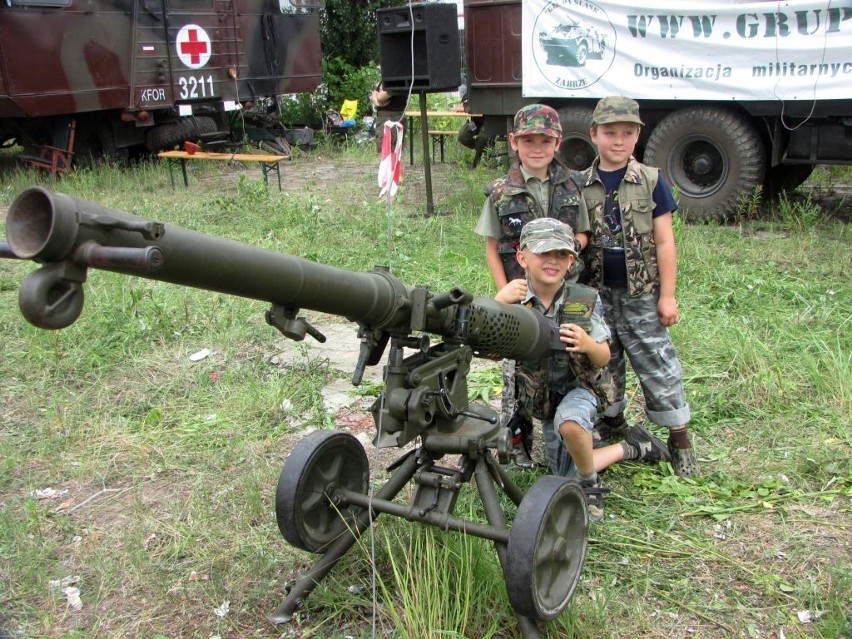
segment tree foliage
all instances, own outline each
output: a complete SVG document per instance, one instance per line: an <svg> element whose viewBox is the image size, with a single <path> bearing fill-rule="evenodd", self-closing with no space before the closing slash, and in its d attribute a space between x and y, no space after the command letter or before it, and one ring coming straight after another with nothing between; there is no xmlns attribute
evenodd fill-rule
<svg viewBox="0 0 852 639"><path fill-rule="evenodd" d="M407 5L406 0L325 0L325 8L321 14L321 33L324 55L328 59L340 58L353 67L359 67L378 63L379 57L376 11L379 9Z"/></svg>
<svg viewBox="0 0 852 639"><path fill-rule="evenodd" d="M320 25L323 55L323 84L311 94L301 94L282 102L281 117L286 126L308 126L321 129L328 109L339 109L344 99L359 99L358 117L369 114L370 106L367 99L370 91L380 80L380 59L376 12L380 9L407 6L407 0L325 0L325 7L320 14Z"/></svg>

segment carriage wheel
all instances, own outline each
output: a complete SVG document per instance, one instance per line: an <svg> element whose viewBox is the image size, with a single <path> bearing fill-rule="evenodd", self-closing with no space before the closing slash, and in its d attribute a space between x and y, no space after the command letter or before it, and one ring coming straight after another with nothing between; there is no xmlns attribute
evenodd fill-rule
<svg viewBox="0 0 852 639"><path fill-rule="evenodd" d="M295 547L315 553L323 553L329 544L346 531L348 526L362 509L354 506L342 507L334 504L331 498L335 488L339 487L366 494L368 489L369 466L366 454L360 442L353 435L329 430L313 432L298 443L284 464L276 490L276 516L279 529L284 538Z"/></svg>
<svg viewBox="0 0 852 639"><path fill-rule="evenodd" d="M578 483L558 476L544 476L533 484L521 501L508 539L507 560L504 572L511 606L521 615L540 620L552 620L560 614L569 603L581 573L587 547L588 517L583 493Z"/></svg>

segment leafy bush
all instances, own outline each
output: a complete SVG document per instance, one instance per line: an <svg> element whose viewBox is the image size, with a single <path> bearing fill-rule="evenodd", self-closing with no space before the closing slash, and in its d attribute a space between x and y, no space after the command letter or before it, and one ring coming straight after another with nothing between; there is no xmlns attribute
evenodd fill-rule
<svg viewBox="0 0 852 639"><path fill-rule="evenodd" d="M375 64L356 68L343 59L338 57L325 61L324 66L324 75L328 89L327 96L328 108L338 110L345 99L358 100L357 118L370 113L369 94L380 80L380 70Z"/></svg>
<svg viewBox="0 0 852 639"><path fill-rule="evenodd" d="M374 65L358 68L352 66L341 58L334 58L323 62L325 81L312 93L302 93L283 96L280 100L281 121L289 128L305 126L315 129L322 129L325 121L325 113L330 109L339 110L345 99L358 99L357 118L370 113L369 93L380 80L380 72L378 67Z"/></svg>
<svg viewBox="0 0 852 639"><path fill-rule="evenodd" d="M352 2L348 0L326 0L325 6L320 15L320 26L324 57L324 83L313 93L294 94L281 99L281 120L288 127L308 126L314 129L322 129L325 121L325 112L330 109L339 110L345 99L358 99L357 118L370 113L368 98L369 92L381 80L377 61L379 57L376 10L406 4L404 0L368 0L364 2Z"/></svg>
<svg viewBox="0 0 852 639"><path fill-rule="evenodd" d="M279 100L281 122L289 128L302 127L306 126L315 129L321 129L323 125L324 114L327 108L327 86L322 83L314 93L300 93L281 96Z"/></svg>

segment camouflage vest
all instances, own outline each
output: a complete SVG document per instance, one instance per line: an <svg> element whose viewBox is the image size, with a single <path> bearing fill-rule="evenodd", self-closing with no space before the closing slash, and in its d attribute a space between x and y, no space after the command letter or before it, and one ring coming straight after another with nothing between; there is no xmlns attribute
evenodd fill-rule
<svg viewBox="0 0 852 639"><path fill-rule="evenodd" d="M507 175L492 182L485 189L486 196L490 198L500 222L501 234L497 241L497 248L502 260L506 276L508 281L525 277L524 273L516 258L521 229L528 221L540 217L552 217L568 224L576 231L582 195L581 188L584 177L582 173L572 170L557 162L552 162L549 168L549 176L551 184L551 193L549 201L549 210L540 214L535 199L527 189L519 164L514 164ZM571 270L572 275L582 270L582 264L578 258Z"/></svg>
<svg viewBox="0 0 852 639"><path fill-rule="evenodd" d="M517 361L515 374L518 404L537 419L551 419L559 403L570 389L581 386L592 392L598 398L598 410L602 412L615 401L616 387L607 367L600 368L594 365L586 354L568 352L555 349L550 357L535 361ZM577 323L588 332L591 327L591 319L598 296L596 289L577 284L566 286L557 312L546 316L557 326L564 323ZM527 306L533 306L532 300Z"/></svg>
<svg viewBox="0 0 852 639"><path fill-rule="evenodd" d="M653 215L654 203L652 195L658 181L659 169L642 165L632 157L618 191L618 198L621 214L627 274L627 294L633 297L656 293L659 288L659 274L656 247L653 231ZM586 181L582 192L588 208L591 226L590 241L585 254L588 285L601 288L603 280L603 244L600 238L612 234L604 218L605 191L597 173L597 160L585 172Z"/></svg>

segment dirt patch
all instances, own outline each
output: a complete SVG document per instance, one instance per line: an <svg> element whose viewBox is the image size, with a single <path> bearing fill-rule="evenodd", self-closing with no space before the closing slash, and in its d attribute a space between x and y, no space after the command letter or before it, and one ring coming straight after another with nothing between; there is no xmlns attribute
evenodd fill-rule
<svg viewBox="0 0 852 639"><path fill-rule="evenodd" d="M301 153L280 164L282 193L309 192L317 197L318 205L329 199L334 200L342 190L353 203L365 200L379 201L378 173L380 160L379 154L368 151L359 155L351 154L331 155L319 152ZM241 178L255 182L263 179L262 170L254 163L217 164L212 167L205 163L195 166L189 163L189 189L194 190L229 189L234 187ZM425 169L421 158L415 158L415 165L410 165L406 154L403 163L399 194L391 202L395 205L413 206L421 209L423 214L428 213L427 184ZM459 178L460 167L455 163L430 164L430 180L432 187L432 214L443 214L442 205L451 195L469 190L469 185ZM278 194L276 176L269 175L270 194ZM487 178L479 178L483 185Z"/></svg>
<svg viewBox="0 0 852 639"><path fill-rule="evenodd" d="M335 157L324 154L309 154L305 153L284 161L280 165L283 191L309 189L341 182L356 183L371 181L376 184L379 160L378 155L373 163L367 159L350 156ZM262 179L262 171L256 163L234 163L217 167L219 178L224 185L235 183L241 175L256 179ZM270 177L270 184L274 192L277 182L274 175Z"/></svg>

